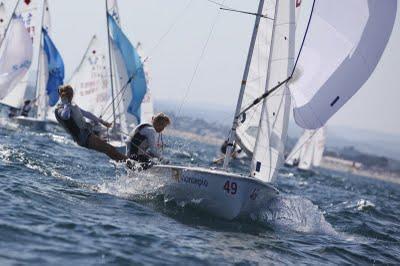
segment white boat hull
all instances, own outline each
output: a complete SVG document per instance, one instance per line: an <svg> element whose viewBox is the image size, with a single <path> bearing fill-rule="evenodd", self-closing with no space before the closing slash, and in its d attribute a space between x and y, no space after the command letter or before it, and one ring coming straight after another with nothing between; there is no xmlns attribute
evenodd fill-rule
<svg viewBox="0 0 400 266"><path fill-rule="evenodd" d="M270 200L276 197L280 193L277 189L271 185L252 178L226 172L201 168L193 168L165 165L152 167L148 172L152 174L164 177L166 182L165 189L165 197L178 203L194 203L200 208L218 217L229 219L233 219L239 216L247 215L256 212Z"/></svg>
<svg viewBox="0 0 400 266"><path fill-rule="evenodd" d="M34 118L30 117L18 116L13 118L13 120L18 124L24 126L30 127L35 130L46 130L46 126L49 122L45 120L41 120Z"/></svg>

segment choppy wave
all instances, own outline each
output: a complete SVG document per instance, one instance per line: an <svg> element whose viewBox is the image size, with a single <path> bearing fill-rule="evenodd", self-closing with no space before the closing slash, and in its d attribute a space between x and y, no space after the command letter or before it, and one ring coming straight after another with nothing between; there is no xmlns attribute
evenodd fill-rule
<svg viewBox="0 0 400 266"><path fill-rule="evenodd" d="M195 208L201 199L195 199L185 204L177 204L164 197L164 179L145 174L127 174L125 167L113 164L104 156L78 147L65 134L32 132L11 128L0 130L0 237L6 245L0 245L0 264L103 264L263 264L267 263L286 264L400 264L400 186L322 170L314 175L302 175L290 169L284 169L282 177L278 181L278 188L282 191L281 196L267 203L258 213L232 221L219 219ZM176 139L166 139L173 146L165 151L174 164L210 167L210 162L218 155L218 147ZM233 171L245 173L249 169L246 163L233 164Z"/></svg>

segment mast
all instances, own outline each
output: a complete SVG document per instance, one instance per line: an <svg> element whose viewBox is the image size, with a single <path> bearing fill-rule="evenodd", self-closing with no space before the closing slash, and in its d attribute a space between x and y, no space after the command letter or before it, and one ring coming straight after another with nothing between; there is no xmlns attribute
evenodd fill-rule
<svg viewBox="0 0 400 266"><path fill-rule="evenodd" d="M39 43L38 50L39 48L38 57L38 61L37 59L38 65L36 79L36 99L38 102L38 107L36 111L36 118L38 118L39 112L39 108L45 108L46 104L45 94L41 96L41 92L39 87L40 77L41 64L40 62L42 58L42 53L43 53L42 49L43 45L43 24L45 12L45 8L46 4L45 5L45 0L43 0L42 10L41 23L39 29L40 30L39 37L40 42ZM38 99L43 96L43 99ZM42 103L41 100L45 100Z"/></svg>
<svg viewBox="0 0 400 266"><path fill-rule="evenodd" d="M108 9L108 2L109 1L105 0L106 7L106 11L107 29L107 37L108 43L109 61L110 74L111 88L112 99L113 115L113 119L114 123L113 124L113 128L115 128L116 121L115 104L114 99L115 101L114 94L114 85L113 76L114 78L112 66L111 49L111 45L110 34L109 23L108 14L109 16Z"/></svg>
<svg viewBox="0 0 400 266"><path fill-rule="evenodd" d="M263 7L264 7L264 0L260 0L254 26L251 40L247 58L244 72L241 85L237 104L232 127L228 139L228 145L226 150L224 163L222 168L226 169L228 167L230 160L230 156L236 136L236 130L238 126L238 117L240 113L241 108L244 94L249 73L252 58L257 37L258 32L258 28L261 20Z"/></svg>

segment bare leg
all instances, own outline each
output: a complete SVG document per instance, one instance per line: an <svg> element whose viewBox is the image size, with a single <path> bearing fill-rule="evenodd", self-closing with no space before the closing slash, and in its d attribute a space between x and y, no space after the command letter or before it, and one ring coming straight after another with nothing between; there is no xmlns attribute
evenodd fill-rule
<svg viewBox="0 0 400 266"><path fill-rule="evenodd" d="M113 160L118 161L126 161L128 158L124 155L120 153L111 145L101 139L97 136L93 134L91 134L88 140L88 148L91 149L98 151L107 155Z"/></svg>

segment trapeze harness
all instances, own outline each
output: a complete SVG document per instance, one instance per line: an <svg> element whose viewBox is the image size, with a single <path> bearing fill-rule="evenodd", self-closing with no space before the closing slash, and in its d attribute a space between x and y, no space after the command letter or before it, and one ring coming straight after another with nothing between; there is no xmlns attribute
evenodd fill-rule
<svg viewBox="0 0 400 266"><path fill-rule="evenodd" d="M150 162L151 157L150 159L149 155L145 154L145 151L146 147L144 147L147 140L146 136L141 134L140 131L145 128L150 127L152 127L152 125L146 123L139 126L138 127L135 131L133 136L131 139L130 143L130 147L129 158L139 162L146 163Z"/></svg>
<svg viewBox="0 0 400 266"><path fill-rule="evenodd" d="M21 116L28 117L29 113L31 109L31 103L27 104L25 104L22 109Z"/></svg>
<svg viewBox="0 0 400 266"><path fill-rule="evenodd" d="M60 116L59 112L63 109L63 105L59 105L55 110L55 116L57 120L66 131L71 135L73 139L77 144L81 146L86 147L88 146L88 142L89 136L93 133L87 128L80 128L73 118L72 111L71 109L71 114L69 118L65 120Z"/></svg>

